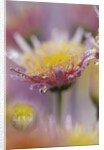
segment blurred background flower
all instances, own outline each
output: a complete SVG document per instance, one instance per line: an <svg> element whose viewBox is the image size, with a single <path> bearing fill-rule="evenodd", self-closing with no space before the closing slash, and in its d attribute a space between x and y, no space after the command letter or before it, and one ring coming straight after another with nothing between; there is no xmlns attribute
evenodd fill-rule
<svg viewBox="0 0 104 150"><path fill-rule="evenodd" d="M29 36L35 33L39 38L40 40L44 39L43 40L50 37L50 33L52 32L53 28L57 28L61 30L65 30L72 31L71 35L72 34L76 27L81 26L85 28L86 29L87 27L87 31L91 31L94 35L96 35L98 27L98 19L96 16L94 9L90 5L68 4L47 3L37 2L38 3L30 2L31 3L25 2L16 2L10 1L6 3L7 7L7 12L6 27L7 25L6 32L6 37L7 43L11 41L8 40L13 40L13 34L14 32L18 32L23 35L26 39L29 39ZM54 12L53 10L54 7ZM93 22L92 20L93 17Z"/></svg>
<svg viewBox="0 0 104 150"><path fill-rule="evenodd" d="M24 98L25 99L13 99L7 103L6 112L6 116L7 124L6 128L7 130L6 134L7 144L6 143L7 149L20 148L38 148L45 147L62 146L62 142L61 142L64 136L63 136L65 133L65 129L60 126L57 123L54 115L48 115L46 110L44 110L42 106L38 103L30 101ZM71 125L70 123L69 126ZM15 134L15 139L14 137Z"/></svg>
<svg viewBox="0 0 104 150"><path fill-rule="evenodd" d="M41 123L38 123L38 125L33 127L27 132L22 132L12 126L11 125L9 117L7 117L7 148L29 148L42 147L63 146L65 139L67 130L70 130L73 125L77 123L82 123L86 127L93 126L96 122L96 109L91 101L90 93L93 88L89 79L89 76L91 72L91 68L90 66L84 71L82 76L76 80L75 84L70 89L65 91L63 94L64 101L62 103L63 108L62 112L62 116L63 124L61 127L55 122L55 118L51 116L51 111L56 114L57 112L55 100L56 99L54 93L47 92L44 96L39 94L38 90L32 90L34 91L29 90L29 83L21 81L11 79L10 74L11 76L10 67L16 68L17 66L12 61L7 58L6 65L7 72L6 73L6 80L7 86L6 84L7 110L7 116L11 115L11 109L13 109L14 105L22 102L30 106L32 103L32 107L37 110L35 111L40 110L38 114L41 114ZM44 41L49 40L51 32L56 28L62 31L66 31L70 38L72 38L78 26L82 26L86 32L91 32L94 37L97 35L98 29L99 21L93 8L91 5L65 4L34 2L27 2L7 1L6 6L6 46L7 50L13 48L13 50L18 50L20 53L20 49L14 40L14 33L18 32L18 33L22 35L32 49L32 44L30 40L34 33L38 38L40 42ZM84 144L97 144L99 141L95 142L99 134L94 134L91 130L91 134L85 135L87 133L79 134L79 139L84 135L88 142L87 143L82 141ZM75 142L73 143L75 136L71 137L73 146ZM92 136L95 137L95 141L93 143ZM96 93L92 92L95 95L97 95L97 90ZM76 133L79 131L77 129Z"/></svg>
<svg viewBox="0 0 104 150"><path fill-rule="evenodd" d="M65 126L63 127L59 125L56 121L55 116L53 115L44 114L44 111L40 105L35 102L34 103L30 101L25 99L21 100L13 99L12 101L7 104L6 114L7 120L7 130L6 134L7 144L6 143L7 149L16 148L14 149L21 148L39 148L44 147L44 148L48 147L67 146L73 146L90 145L94 145L98 144L98 128L96 124L92 126L87 127L83 125L78 124L72 125L72 123L71 116L66 116L69 117L64 120ZM15 134L15 139L14 137Z"/></svg>
<svg viewBox="0 0 104 150"><path fill-rule="evenodd" d="M81 125L76 125L76 126L72 128L72 129L68 134L66 140L66 145L69 146L77 146L92 145L98 145L99 141L98 136L99 132L98 134L98 128L94 127L91 129L92 128L88 129L86 128Z"/></svg>

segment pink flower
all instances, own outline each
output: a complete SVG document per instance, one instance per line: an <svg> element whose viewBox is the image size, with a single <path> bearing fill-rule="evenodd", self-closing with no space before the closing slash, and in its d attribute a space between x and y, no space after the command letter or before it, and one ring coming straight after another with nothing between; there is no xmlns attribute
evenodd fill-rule
<svg viewBox="0 0 104 150"><path fill-rule="evenodd" d="M84 31L83 29L79 27L76 32L73 38L69 40L68 41L68 37L67 32L62 33L57 30L55 30L52 34L52 39L45 42L40 43L36 37L34 36L30 37L34 47L31 50L31 48L25 41L21 35L17 33L15 33L14 37L16 41L19 45L23 52L21 53L17 51L16 51L12 48L8 51L7 56L11 59L23 69L17 69L11 68L11 71L15 72L18 76L17 75L17 79L18 77L24 80L28 81L32 84L32 88L39 88L40 93L45 93L48 89L52 90L57 89L57 88L62 90L68 87L76 78L80 76L82 72L86 67L89 63L91 59L94 59L96 54L96 49L86 50L84 47L83 43L81 43L82 37L84 35Z"/></svg>

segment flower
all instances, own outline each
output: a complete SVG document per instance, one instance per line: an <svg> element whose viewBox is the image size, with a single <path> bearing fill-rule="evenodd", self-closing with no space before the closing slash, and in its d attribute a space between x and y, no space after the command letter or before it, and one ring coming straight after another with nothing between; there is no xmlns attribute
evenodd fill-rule
<svg viewBox="0 0 104 150"><path fill-rule="evenodd" d="M33 126L36 122L36 118L37 118L36 112L34 107L28 104L25 103L27 102L15 102L17 103L10 105L12 104L7 104L6 114L7 122L9 123L14 127L21 130L26 130Z"/></svg>
<svg viewBox="0 0 104 150"><path fill-rule="evenodd" d="M31 100L26 102L26 99L21 100L23 99L17 100L19 99L12 99L14 100L9 100L8 104L7 102L6 113L6 120L7 118L6 125L6 134L7 134L6 138L6 143L7 149L15 149L20 148L18 149L25 148L38 148L42 147L42 148L46 147L61 146L61 141L63 138L63 130L65 129L58 125L56 121L54 115L50 115L44 112L43 108L37 105L36 101L35 104L30 103ZM15 134L15 139L14 137Z"/></svg>
<svg viewBox="0 0 104 150"><path fill-rule="evenodd" d="M7 125L6 131L7 135L6 145L8 149L15 149L20 148L18 149L25 148L40 148L60 146L89 145L94 144L98 144L98 126L94 127L90 126L90 130L88 127L88 130L85 126L79 125L73 126L72 123L72 119L70 115L67 115L64 120L64 124L62 125L58 124L56 120L54 115L50 115L44 112L42 108L41 109L37 107L36 103L35 102L34 106L29 104L31 103L25 101L15 100L15 102L10 103L12 102L7 103L7 108L6 106L7 112L7 119L8 119L6 123ZM32 115L32 121L28 122L28 118L29 116L29 121ZM15 134L15 139L14 137ZM26 139L24 138L27 137Z"/></svg>
<svg viewBox="0 0 104 150"><path fill-rule="evenodd" d="M99 137L98 134L98 128L88 129L87 130L84 126L76 125L76 126L71 129L73 130L70 130L70 131L66 137L66 141L65 141L68 147L69 145L72 146L82 146L91 145L95 145L99 143L98 138Z"/></svg>
<svg viewBox="0 0 104 150"><path fill-rule="evenodd" d="M7 56L20 66L24 71L19 70L17 69L11 68L11 70L17 73L19 77L20 78L29 81L33 84L32 87L33 88L37 87L41 93L45 93L48 89L52 89L55 87L60 88L64 88L65 86L69 86L76 77L80 76L83 70L88 64L90 60L95 58L95 49L86 51L82 43L81 45L81 40L84 32L82 28L80 27L79 27L76 32L73 38L69 40L68 39L67 35L59 32L60 31L54 30L54 31L52 35L52 40L49 40L45 42L40 43L36 37L34 36L31 37L32 42L34 46L34 49L31 49L31 48L25 41L22 36L17 33L15 33L14 37L16 41L19 45L23 51L23 53L20 53L12 49L11 48L7 54Z"/></svg>

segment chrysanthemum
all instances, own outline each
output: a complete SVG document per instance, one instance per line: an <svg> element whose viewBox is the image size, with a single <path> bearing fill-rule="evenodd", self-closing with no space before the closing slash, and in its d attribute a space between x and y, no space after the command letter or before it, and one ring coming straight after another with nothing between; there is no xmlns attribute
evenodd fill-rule
<svg viewBox="0 0 104 150"><path fill-rule="evenodd" d="M23 51L23 53L20 53L12 48L9 51L7 55L11 59L20 66L23 70L22 70L11 68L11 70L17 73L20 78L30 81L33 85L33 88L38 87L40 92L44 93L49 89L53 90L54 88L63 89L70 85L75 78L81 75L81 73L83 70L88 64L91 59L95 58L95 50L90 50L86 51L84 47L81 43L82 36L84 32L82 28L78 28L73 38L69 40L65 34L57 33L57 31L54 32L53 35L52 39L45 42L40 43L36 37L32 36L31 38L34 48L30 48L30 47L25 41L22 36L17 33L15 33L14 37L16 41L19 45Z"/></svg>

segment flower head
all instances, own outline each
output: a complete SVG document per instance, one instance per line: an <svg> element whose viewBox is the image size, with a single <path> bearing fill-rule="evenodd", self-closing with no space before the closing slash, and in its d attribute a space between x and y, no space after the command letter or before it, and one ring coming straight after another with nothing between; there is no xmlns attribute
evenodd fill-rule
<svg viewBox="0 0 104 150"><path fill-rule="evenodd" d="M29 128L34 124L35 124L36 120L36 112L34 108L32 106L25 103L15 103L17 104L10 106L12 105L7 104L6 114L7 116L7 121L11 123L11 125L18 129L25 130Z"/></svg>
<svg viewBox="0 0 104 150"><path fill-rule="evenodd" d="M49 89L51 89L55 87L60 88L64 86L65 85L70 85L75 78L81 75L81 73L83 70L88 64L90 60L91 59L95 58L94 53L95 55L95 50L90 51L85 51L85 47L81 44L81 40L84 32L82 28L78 28L73 38L69 40L68 40L67 36L58 33L58 35L56 29L53 35L54 39L44 42L40 43L36 37L32 36L31 39L33 43L34 47L35 46L33 50L31 50L30 46L27 45L22 37L17 33L15 35L15 39L20 46L21 48L24 52L20 54L19 52L13 50L9 51L8 56L13 60L20 66L25 70L24 72L17 69L13 69L13 67L11 70L15 71L21 78L32 82L33 83L33 87L38 87L40 92L44 93Z"/></svg>

